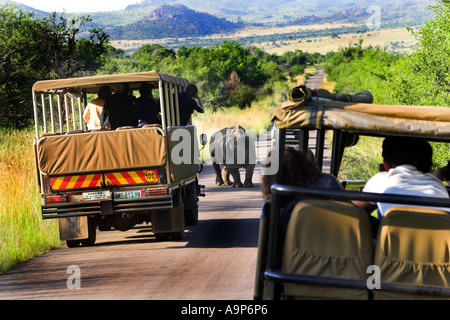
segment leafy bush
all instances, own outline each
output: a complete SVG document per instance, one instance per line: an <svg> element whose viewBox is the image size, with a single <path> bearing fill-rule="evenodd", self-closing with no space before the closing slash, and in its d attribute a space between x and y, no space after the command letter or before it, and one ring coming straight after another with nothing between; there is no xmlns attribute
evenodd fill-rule
<svg viewBox="0 0 450 320"><path fill-rule="evenodd" d="M326 66L325 70L328 74L328 79L336 82L335 91L353 94L361 90L370 90L374 96L376 103L398 105L402 104L431 106L436 105L450 107L450 1L437 1L431 8L434 14L434 19L427 21L419 31L411 31L418 41L418 48L410 54L394 54L384 49L371 47L363 49L361 41L357 46L342 48L337 52L326 56ZM436 168L444 166L450 158L450 147L443 144L433 143L434 154L433 167Z"/></svg>
<svg viewBox="0 0 450 320"><path fill-rule="evenodd" d="M144 45L129 57L125 57L120 53L114 56L100 69L98 73L122 73L153 70L175 74L186 78L198 86L203 101L207 104L214 106L219 105L229 107L235 104L241 108L250 106L259 93L266 94L271 94L276 83L286 81L288 76L293 77L304 72L306 65L323 58L317 54L312 55L298 50L294 52L288 52L280 56L269 54L260 49L253 47L247 48L234 41L229 42L225 41L210 48L194 47L180 47L176 52L172 49L167 49L158 44Z"/></svg>
<svg viewBox="0 0 450 320"><path fill-rule="evenodd" d="M35 81L42 79L69 77L82 73L84 75L93 73L104 61L103 54L106 50L106 45L109 37L100 29L93 29L88 32L89 38L84 40L79 37L84 25L91 21L89 17L75 17L67 19L54 13L48 18L34 19L32 15L23 12L8 4L0 7L0 127L6 127L23 128L29 125L33 117L31 93L31 88Z"/></svg>

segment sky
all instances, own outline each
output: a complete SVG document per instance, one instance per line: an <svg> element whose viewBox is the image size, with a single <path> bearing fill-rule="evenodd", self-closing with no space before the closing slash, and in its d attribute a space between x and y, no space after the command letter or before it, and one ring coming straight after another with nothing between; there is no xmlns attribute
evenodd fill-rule
<svg viewBox="0 0 450 320"><path fill-rule="evenodd" d="M69 13L84 12L91 12L119 10L123 9L127 6L131 4L135 4L143 1L141 0L18 0L15 2L21 3L34 8L44 11L51 12L55 11L60 12L64 11Z"/></svg>

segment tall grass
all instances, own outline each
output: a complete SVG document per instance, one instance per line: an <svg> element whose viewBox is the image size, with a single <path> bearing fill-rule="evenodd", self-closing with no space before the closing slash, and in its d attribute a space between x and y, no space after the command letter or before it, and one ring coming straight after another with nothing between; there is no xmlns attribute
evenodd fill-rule
<svg viewBox="0 0 450 320"><path fill-rule="evenodd" d="M383 161L381 153L383 139L375 137L361 136L357 144L356 145L345 149L339 175L339 180L363 180L367 182L370 178L378 172L378 165Z"/></svg>
<svg viewBox="0 0 450 320"><path fill-rule="evenodd" d="M21 263L61 245L56 221L43 221L40 214L40 195L36 187L36 174L34 168L34 160L32 146L34 131L30 130L21 131L17 130L0 130L0 275Z"/></svg>
<svg viewBox="0 0 450 320"><path fill-rule="evenodd" d="M214 132L230 126L240 126L247 130L251 129L259 133L259 130L266 129L268 128L275 111L276 106L287 99L287 94L290 88L290 82L284 82L282 83L276 83L272 94L263 96L262 98L258 98L253 103L251 107L242 110L237 107L222 107L215 110L206 106L204 114L193 113L193 122L198 128L198 132Z"/></svg>
<svg viewBox="0 0 450 320"><path fill-rule="evenodd" d="M287 99L287 95L289 90L293 84L289 82L275 83L272 95L265 95L253 102L251 107L242 110L237 107L224 107L214 110L206 106L204 114L193 113L193 122L197 127L197 132L206 134L210 138L216 132L226 127L237 126L242 126L252 137L257 138L263 132L269 128L272 119L275 113L276 106ZM206 162L210 159L209 152L209 145L207 144L202 152L202 160Z"/></svg>

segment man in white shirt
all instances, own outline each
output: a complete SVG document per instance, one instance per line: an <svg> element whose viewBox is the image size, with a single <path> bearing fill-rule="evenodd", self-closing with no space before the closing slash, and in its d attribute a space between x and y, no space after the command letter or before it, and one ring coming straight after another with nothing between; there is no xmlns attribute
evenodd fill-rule
<svg viewBox="0 0 450 320"><path fill-rule="evenodd" d="M110 87L106 86L99 87L98 97L89 103L84 111L83 117L86 122L88 130L101 129L101 125L100 121L101 115L105 102L111 95L111 91ZM104 128L109 128L108 123Z"/></svg>
<svg viewBox="0 0 450 320"><path fill-rule="evenodd" d="M387 171L378 173L367 182L363 190L364 192L397 194L406 195L413 195L426 197L449 198L449 195L441 180L429 172L431 168L431 162L432 152L429 152L430 148L428 143L407 138L393 137L385 139L383 143L383 165ZM365 209L369 214L378 207L377 213L380 220L388 208L395 206L399 206L399 204L383 203L378 204L367 202L358 201L354 203ZM422 171L418 170L417 167L422 168L423 163L428 163Z"/></svg>

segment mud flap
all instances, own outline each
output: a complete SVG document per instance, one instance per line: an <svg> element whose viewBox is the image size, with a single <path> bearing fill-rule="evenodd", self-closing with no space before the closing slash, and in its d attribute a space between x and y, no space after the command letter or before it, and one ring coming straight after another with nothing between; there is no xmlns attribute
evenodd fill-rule
<svg viewBox="0 0 450 320"><path fill-rule="evenodd" d="M151 216L152 226L152 231L155 233L180 232L184 227L184 211L182 216L178 210L174 210L175 209L163 211L152 212Z"/></svg>
<svg viewBox="0 0 450 320"><path fill-rule="evenodd" d="M167 237L176 240L182 240L184 236L185 223L184 212L184 205L181 196L180 192L177 192L174 199L175 205L171 210L161 211L152 212L151 216L152 226L152 230L156 237L162 240Z"/></svg>
<svg viewBox="0 0 450 320"><path fill-rule="evenodd" d="M88 220L87 216L82 216L80 217L74 217L58 218L59 226L60 240L80 240L89 238Z"/></svg>

